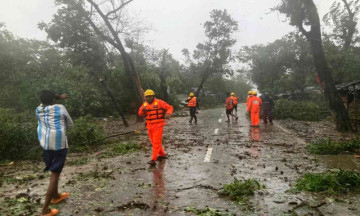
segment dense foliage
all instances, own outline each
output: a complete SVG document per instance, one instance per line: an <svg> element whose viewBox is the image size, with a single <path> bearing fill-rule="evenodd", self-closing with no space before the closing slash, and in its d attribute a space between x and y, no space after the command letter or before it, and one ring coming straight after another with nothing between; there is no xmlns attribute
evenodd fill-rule
<svg viewBox="0 0 360 216"><path fill-rule="evenodd" d="M317 103L309 101L290 101L286 99L280 99L275 102L275 107L273 111L273 114L276 119L289 119L309 121L318 121L323 119L327 117L330 113L328 108L324 105L320 105Z"/></svg>
<svg viewBox="0 0 360 216"><path fill-rule="evenodd" d="M0 122L1 120L0 129L0 154L1 160L33 159L40 159L42 155L42 149L39 144L37 134L37 121L35 115L35 111L32 113L28 112L22 113L17 113L12 109L8 109L0 108ZM94 118L88 117L81 117L74 121L74 127L69 130L67 134L68 135L69 147L71 151L78 151L87 146L100 144L104 143L105 133L103 128L92 119Z"/></svg>
<svg viewBox="0 0 360 216"><path fill-rule="evenodd" d="M360 173L354 171L340 170L340 171L321 173L317 173L305 174L302 178L298 179L295 185L295 190L298 191L321 192L332 193L345 193L359 191L360 189Z"/></svg>
<svg viewBox="0 0 360 216"><path fill-rule="evenodd" d="M348 152L353 152L357 150L360 150L360 140L359 138L350 140L348 141L336 141L332 140L329 138L318 138L306 147L308 151L314 154L328 155L337 154Z"/></svg>

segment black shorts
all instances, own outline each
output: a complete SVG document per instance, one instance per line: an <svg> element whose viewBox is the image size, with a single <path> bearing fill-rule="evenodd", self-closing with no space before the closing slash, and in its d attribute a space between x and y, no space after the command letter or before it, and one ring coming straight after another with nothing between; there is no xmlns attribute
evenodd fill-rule
<svg viewBox="0 0 360 216"><path fill-rule="evenodd" d="M231 114L233 110L234 109L226 109L226 114Z"/></svg>
<svg viewBox="0 0 360 216"><path fill-rule="evenodd" d="M56 151L54 150L43 150L44 161L46 166L43 172L48 171L61 173L65 163L67 152L68 149L67 148Z"/></svg>

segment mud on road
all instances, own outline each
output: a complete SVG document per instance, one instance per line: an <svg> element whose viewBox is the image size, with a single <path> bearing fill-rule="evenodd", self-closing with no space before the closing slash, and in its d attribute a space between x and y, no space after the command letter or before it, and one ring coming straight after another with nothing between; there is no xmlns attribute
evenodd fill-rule
<svg viewBox="0 0 360 216"><path fill-rule="evenodd" d="M321 172L339 166L347 166L342 163L333 163L333 159L314 157L305 150L306 140L284 124L267 125L261 124L259 129L249 127L250 123L245 114L245 106L240 105L238 114L239 118L238 122L225 123L226 117L223 109L200 110L198 125L190 124L187 117L177 117L170 120L164 130L164 147L169 157L166 161L158 162L157 167L151 168L145 163L150 159L150 151L140 151L131 154L109 158L97 157L95 152L87 157L91 160L84 165L72 166L65 166L60 182L60 191L70 191L71 195L65 202L58 205L61 215L191 215L183 210L187 207L202 209L208 207L225 210L238 215L360 215L360 196L352 194L339 197L331 197L323 195L306 193L294 194L288 191L302 174L310 172ZM29 164L24 162L15 166L1 168L1 172L11 175L24 177L29 176L30 180L17 184L9 182L2 185L0 191L0 201L5 203L5 199L22 198L30 199L34 203L42 203L48 182L48 177L41 172L43 164L39 162ZM226 184L231 183L235 178L240 179L254 178L266 187L258 192L250 200L253 211L246 211L234 202L218 195L218 191ZM141 124L134 126L142 130L141 134L130 138L143 145L150 146L146 132ZM359 161L352 161L351 168L359 170ZM4 205L1 205L0 213L5 212ZM33 215L37 215L38 209L33 209ZM70 154L69 159L77 156Z"/></svg>

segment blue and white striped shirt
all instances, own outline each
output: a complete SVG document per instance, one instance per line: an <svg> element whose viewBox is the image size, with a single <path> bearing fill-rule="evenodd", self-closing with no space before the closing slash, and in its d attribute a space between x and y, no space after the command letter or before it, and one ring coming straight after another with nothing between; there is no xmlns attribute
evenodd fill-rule
<svg viewBox="0 0 360 216"><path fill-rule="evenodd" d="M45 107L41 104L36 110L36 114L38 121L38 129L37 127L38 139L44 150L60 150L68 147L68 143L66 133L66 129L72 126L73 122L69 114L64 106L59 104L51 105Z"/></svg>

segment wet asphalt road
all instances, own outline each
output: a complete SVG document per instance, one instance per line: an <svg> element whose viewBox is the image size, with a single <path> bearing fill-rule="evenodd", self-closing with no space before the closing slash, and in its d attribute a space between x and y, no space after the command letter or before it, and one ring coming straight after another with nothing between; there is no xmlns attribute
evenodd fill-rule
<svg viewBox="0 0 360 216"><path fill-rule="evenodd" d="M62 190L71 191L71 197L65 202L59 205L61 215L190 215L183 210L189 206L201 209L207 206L217 209L225 209L237 215L292 215L288 212L303 200L316 203L322 201L324 197L313 197L304 193L298 194L293 194L286 192L300 175L307 172L318 172L326 170L326 165L319 162L305 151L305 142L280 125L265 125L261 123L259 128L251 128L249 119L245 115L245 105L240 105L238 109L239 120L226 123L225 109L199 110L198 124L189 124L189 117L180 117L169 120L164 130L164 149L169 156L167 160L157 163L156 167L151 168L146 163L150 158L151 152L139 152L129 155L93 160L86 165L78 167L65 167L60 186ZM255 195L250 201L254 207L254 212L243 212L241 208L231 201L219 196L217 192L225 184L231 183L235 178L242 179L254 178L266 187ZM347 197L352 203L331 204L325 205L315 211L309 208L299 208L296 213L303 215L313 212L313 215L360 215L358 210L349 210L349 207L359 205L359 197ZM96 170L101 177L96 179L78 178L79 173L87 173ZM145 130L141 135L136 138L138 142L150 144ZM47 183L43 186L31 192L41 194L45 192Z"/></svg>

